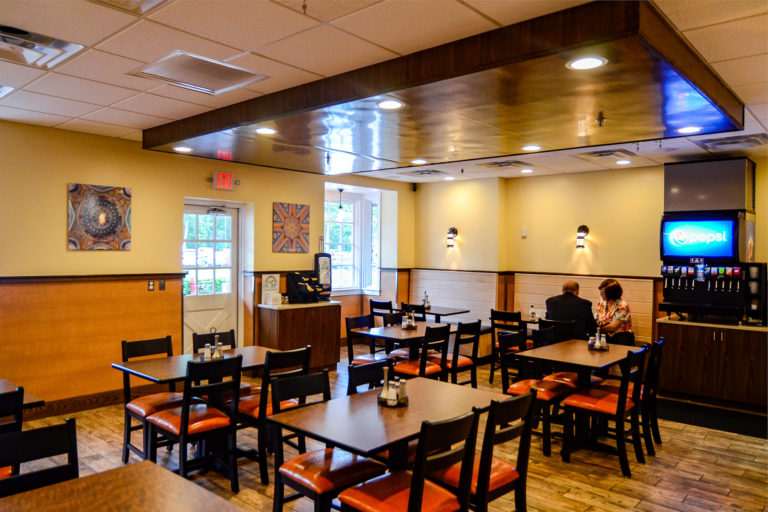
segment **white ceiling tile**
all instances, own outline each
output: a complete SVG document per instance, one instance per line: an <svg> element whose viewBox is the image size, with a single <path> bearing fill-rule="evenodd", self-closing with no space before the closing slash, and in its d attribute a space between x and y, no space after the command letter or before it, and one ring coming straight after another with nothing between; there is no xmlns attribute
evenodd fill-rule
<svg viewBox="0 0 768 512"><path fill-rule="evenodd" d="M120 137L137 131L131 128L94 122L82 119L73 119L57 126L57 128L74 131L94 134L112 137Z"/></svg>
<svg viewBox="0 0 768 512"><path fill-rule="evenodd" d="M245 2L241 0L179 0L149 17L154 21L243 50L250 50L316 26L319 22L279 4L264 0Z"/></svg>
<svg viewBox="0 0 768 512"><path fill-rule="evenodd" d="M0 60L0 85L19 88L46 73L46 71L32 68Z"/></svg>
<svg viewBox="0 0 768 512"><path fill-rule="evenodd" d="M56 73L50 73L26 87L25 90L76 100L103 105L108 105L117 101L126 99L137 94L137 91L99 83L89 80L82 79Z"/></svg>
<svg viewBox="0 0 768 512"><path fill-rule="evenodd" d="M98 45L96 48L147 63L160 59L175 50L183 50L198 55L218 60L224 60L242 52L232 48L168 27L149 21L142 21Z"/></svg>
<svg viewBox="0 0 768 512"><path fill-rule="evenodd" d="M154 81L127 74L146 64L140 61L126 58L97 50L89 50L56 68L56 72L89 79L137 90L146 90L156 86Z"/></svg>
<svg viewBox="0 0 768 512"><path fill-rule="evenodd" d="M140 129L145 129L170 122L172 119L153 116L132 112L110 108L102 108L102 109L82 117L83 119L110 124Z"/></svg>
<svg viewBox="0 0 768 512"><path fill-rule="evenodd" d="M404 55L476 34L498 28L495 24L464 5L454 1L438 0L422 0L415 2L407 0L388 0L339 19L333 21L332 25L378 45ZM437 27L430 31L428 27Z"/></svg>
<svg viewBox="0 0 768 512"><path fill-rule="evenodd" d="M503 26L509 25L576 6L582 4L586 3L590 0L518 0L514 2L514 9L508 1L490 0L464 0L464 3L476 9L497 22Z"/></svg>
<svg viewBox="0 0 768 512"><path fill-rule="evenodd" d="M57 115L26 110L0 105L0 119L7 121L14 121L22 123L49 126L54 126L67 121L72 118Z"/></svg>
<svg viewBox="0 0 768 512"><path fill-rule="evenodd" d="M268 76L267 78L253 83L246 86L247 89L264 93L270 93L317 80L321 78L321 76L256 55L252 53L247 53L228 61L228 63Z"/></svg>
<svg viewBox="0 0 768 512"><path fill-rule="evenodd" d="M157 95L211 108L217 108L226 106L260 96L260 93L242 88L229 91L215 96L172 85L163 85L150 91L152 95Z"/></svg>
<svg viewBox="0 0 768 512"><path fill-rule="evenodd" d="M763 104L755 104L749 105L749 109L758 122L762 123L762 130L765 131L768 127L768 102Z"/></svg>
<svg viewBox="0 0 768 512"><path fill-rule="evenodd" d="M725 60L751 56L768 52L768 15L765 14L702 28L685 31L683 35L689 40L705 59L712 63Z"/></svg>
<svg viewBox="0 0 768 512"><path fill-rule="evenodd" d="M304 0L274 0L278 3L282 4L299 13L303 13L302 4L306 4L306 16L325 22L351 13L383 0L352 0L316 1L304 2Z"/></svg>
<svg viewBox="0 0 768 512"><path fill-rule="evenodd" d="M120 137L120 138L137 142L142 142L143 140L143 135L141 130L132 130L132 131Z"/></svg>
<svg viewBox="0 0 768 512"><path fill-rule="evenodd" d="M7 25L86 46L93 45L114 32L134 22L137 18L129 14L80 0L2 0L2 24Z"/></svg>
<svg viewBox="0 0 768 512"><path fill-rule="evenodd" d="M155 115L171 119L179 119L196 115L210 109L207 107L152 94L146 93L142 93L134 97L114 104L114 108L151 115Z"/></svg>
<svg viewBox="0 0 768 512"><path fill-rule="evenodd" d="M327 26L321 26L296 36L290 37L260 49L259 53L276 60L325 76L331 76L393 58L397 55L337 29Z"/></svg>
<svg viewBox="0 0 768 512"><path fill-rule="evenodd" d="M101 108L99 105L91 104L73 100L60 98L23 90L20 90L0 99L0 104L8 106L65 116L74 117L80 116Z"/></svg>
<svg viewBox="0 0 768 512"><path fill-rule="evenodd" d="M713 67L726 83L732 86L768 81L768 53L758 55L714 63Z"/></svg>
<svg viewBox="0 0 768 512"><path fill-rule="evenodd" d="M653 0L656 4L679 30L685 30L717 24L768 12L768 3L764 0Z"/></svg>
<svg viewBox="0 0 768 512"><path fill-rule="evenodd" d="M759 104L768 102L768 81L763 82L734 86L733 88L737 95L744 101L749 104L756 103L754 104Z"/></svg>

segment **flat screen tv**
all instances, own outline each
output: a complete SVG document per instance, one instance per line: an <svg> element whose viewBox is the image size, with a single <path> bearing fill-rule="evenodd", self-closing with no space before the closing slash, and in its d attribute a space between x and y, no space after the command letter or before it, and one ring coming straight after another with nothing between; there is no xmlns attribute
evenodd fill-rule
<svg viewBox="0 0 768 512"><path fill-rule="evenodd" d="M707 262L718 261L735 261L739 259L739 239L740 219L738 215L714 214L688 214L677 213L665 214L662 219L660 247L662 260L669 261L689 262L690 258L704 258Z"/></svg>

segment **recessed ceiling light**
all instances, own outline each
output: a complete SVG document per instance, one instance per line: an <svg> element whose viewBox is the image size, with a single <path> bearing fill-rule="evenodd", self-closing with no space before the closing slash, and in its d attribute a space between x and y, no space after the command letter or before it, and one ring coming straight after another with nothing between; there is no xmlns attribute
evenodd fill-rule
<svg viewBox="0 0 768 512"><path fill-rule="evenodd" d="M2 97L14 90L14 88L13 87L0 85L0 97Z"/></svg>
<svg viewBox="0 0 768 512"><path fill-rule="evenodd" d="M444 177L445 182L446 181L450 181L455 180L455 177L451 176L446 176L448 177Z"/></svg>
<svg viewBox="0 0 768 512"><path fill-rule="evenodd" d="M520 172L524 174L530 174L534 172L534 170L529 168L525 168L527 169L521 169L521 171Z"/></svg>
<svg viewBox="0 0 768 512"><path fill-rule="evenodd" d="M399 101L389 99L391 100L384 100L378 103L378 105L381 109L388 110L400 109L403 105L403 103Z"/></svg>
<svg viewBox="0 0 768 512"><path fill-rule="evenodd" d="M413 164L418 165L422 165L427 163L427 160L418 158L420 159L415 159L410 162Z"/></svg>
<svg viewBox="0 0 768 512"><path fill-rule="evenodd" d="M260 127L255 130L256 133L264 135L272 135L276 133L276 130L272 128L268 127Z"/></svg>
<svg viewBox="0 0 768 512"><path fill-rule="evenodd" d="M676 131L681 134L689 134L698 133L703 128L696 126L689 126L681 128Z"/></svg>
<svg viewBox="0 0 768 512"><path fill-rule="evenodd" d="M525 151L537 151L541 149L541 146L537 145L527 145L522 147L522 149Z"/></svg>
<svg viewBox="0 0 768 512"><path fill-rule="evenodd" d="M182 153L187 153L192 152L192 148L185 146L176 146L172 148L174 151Z"/></svg>
<svg viewBox="0 0 768 512"><path fill-rule="evenodd" d="M599 57L585 57L583 58L576 59L566 64L566 67L573 70L584 70L593 69L605 65L608 61L606 59Z"/></svg>
<svg viewBox="0 0 768 512"><path fill-rule="evenodd" d="M631 164L631 161L629 160L623 159L616 161L617 166L618 165L627 165Z"/></svg>

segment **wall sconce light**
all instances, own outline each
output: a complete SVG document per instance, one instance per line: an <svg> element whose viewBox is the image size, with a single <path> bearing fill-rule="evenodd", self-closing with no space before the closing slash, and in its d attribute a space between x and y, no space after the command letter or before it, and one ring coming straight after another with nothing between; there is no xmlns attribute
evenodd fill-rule
<svg viewBox="0 0 768 512"><path fill-rule="evenodd" d="M446 242L447 247L452 249L455 245L455 239L458 235L458 230L454 227L450 227L447 233Z"/></svg>
<svg viewBox="0 0 768 512"><path fill-rule="evenodd" d="M581 225L577 228L576 245L577 248L585 248L585 239L589 232L589 227L585 225Z"/></svg>

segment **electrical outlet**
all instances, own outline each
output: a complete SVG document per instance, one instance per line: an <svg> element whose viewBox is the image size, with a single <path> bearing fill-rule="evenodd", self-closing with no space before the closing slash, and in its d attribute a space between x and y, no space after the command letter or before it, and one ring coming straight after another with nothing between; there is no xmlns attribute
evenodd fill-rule
<svg viewBox="0 0 768 512"><path fill-rule="evenodd" d="M154 280L148 280L147 289L149 291L154 291Z"/></svg>
<svg viewBox="0 0 768 512"><path fill-rule="evenodd" d="M161 291L165 290L165 280L163 279L159 280L158 281L158 287Z"/></svg>

